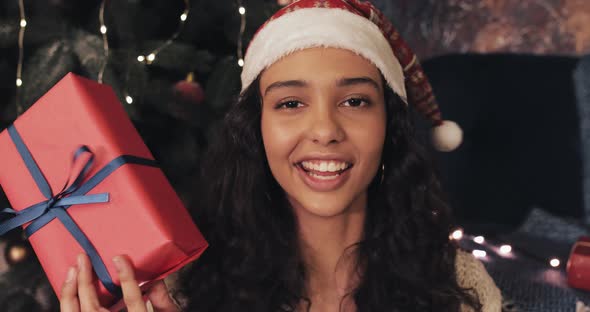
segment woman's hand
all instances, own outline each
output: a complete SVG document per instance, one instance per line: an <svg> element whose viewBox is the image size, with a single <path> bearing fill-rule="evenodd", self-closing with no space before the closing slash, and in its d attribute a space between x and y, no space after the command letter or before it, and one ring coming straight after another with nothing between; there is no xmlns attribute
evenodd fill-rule
<svg viewBox="0 0 590 312"><path fill-rule="evenodd" d="M88 257L84 254L78 255L78 267L70 267L67 278L62 287L60 302L61 311L68 312L108 312L108 309L100 306L96 290L93 284L93 271ZM124 302L128 312L147 312L147 308L142 296L140 289L134 275L134 270L129 260L123 256L117 256L113 260L117 269L122 289ZM163 281L157 281L148 291L148 297L155 311L164 312L176 312L180 310L168 293L168 290Z"/></svg>

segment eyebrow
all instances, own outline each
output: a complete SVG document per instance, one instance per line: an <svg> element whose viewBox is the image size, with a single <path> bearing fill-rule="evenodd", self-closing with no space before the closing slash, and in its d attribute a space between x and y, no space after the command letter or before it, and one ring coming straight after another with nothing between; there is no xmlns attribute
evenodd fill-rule
<svg viewBox="0 0 590 312"><path fill-rule="evenodd" d="M273 83L267 87L264 93L264 95L268 94L271 91L275 89L287 87L296 87L300 88L307 87L310 85L305 81L301 80L289 80L285 81L278 81Z"/></svg>
<svg viewBox="0 0 590 312"><path fill-rule="evenodd" d="M374 80L368 77L356 77L352 78L342 78L337 81L336 85L339 87L344 87L356 85L360 85L367 84L374 88L376 91L381 92L381 88L379 84ZM265 89L264 95L266 95L272 90L281 88L290 87L304 88L309 86L309 82L302 80L287 80L285 81L278 81L271 84Z"/></svg>
<svg viewBox="0 0 590 312"><path fill-rule="evenodd" d="M367 84L374 88L378 92L382 91L380 86L376 81L371 78L367 77L355 77L353 78L343 78L338 80L337 82L337 86L342 87Z"/></svg>

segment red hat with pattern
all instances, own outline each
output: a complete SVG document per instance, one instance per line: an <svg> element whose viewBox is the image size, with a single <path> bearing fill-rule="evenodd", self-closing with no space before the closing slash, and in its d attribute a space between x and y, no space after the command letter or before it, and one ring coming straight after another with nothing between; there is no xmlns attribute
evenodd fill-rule
<svg viewBox="0 0 590 312"><path fill-rule="evenodd" d="M414 106L427 118L433 122L433 141L435 148L441 151L451 151L458 147L462 140L462 131L456 123L443 119L429 82L416 56L401 37L399 33L380 11L367 1L353 0L295 0L289 5L276 12L257 32L250 43L244 59L244 66L241 76L243 92L259 76L262 71L283 57L297 51L314 47L329 47L346 49L366 58L380 70L388 85L404 102Z"/></svg>

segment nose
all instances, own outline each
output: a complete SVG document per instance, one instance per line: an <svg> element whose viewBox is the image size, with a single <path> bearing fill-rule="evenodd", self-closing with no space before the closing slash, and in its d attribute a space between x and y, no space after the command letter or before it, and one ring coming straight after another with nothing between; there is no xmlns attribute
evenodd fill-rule
<svg viewBox="0 0 590 312"><path fill-rule="evenodd" d="M328 103L317 103L309 116L308 131L308 137L316 144L324 146L328 146L328 145L341 142L345 136L345 132L342 123L339 119L337 110Z"/></svg>

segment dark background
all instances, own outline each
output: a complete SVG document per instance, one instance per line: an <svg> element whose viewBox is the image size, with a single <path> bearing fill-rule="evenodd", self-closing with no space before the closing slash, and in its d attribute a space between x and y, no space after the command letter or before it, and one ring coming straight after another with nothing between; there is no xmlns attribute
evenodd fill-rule
<svg viewBox="0 0 590 312"><path fill-rule="evenodd" d="M375 4L391 19L421 59L441 105L444 117L459 122L465 133L463 145L453 153L433 153L459 225L485 232L507 232L519 226L534 207L562 217L585 222L589 216L584 207L584 138L580 128L585 116L580 113L582 82L573 78L581 58L590 51L590 2L585 0L374 0ZM201 155L216 124L239 89L238 43L240 24L237 1L190 0L190 14L177 38L160 51L152 65L138 63L137 57L163 45L179 28L179 17L185 8L184 0L128 0L105 2L105 23L108 28L109 55L104 73L104 83L112 86L136 126L180 196L189 202L194 177L198 174ZM27 22L23 47L23 85L17 88L15 84L18 55L19 9L17 0L0 2L0 131L17 117L17 106L27 109L69 71L95 80L105 59L98 18L101 1L49 0L24 1ZM5 253L0 262L0 311L56 310L56 300L30 247L18 229L0 239L0 249ZM280 6L276 1L244 0L247 24L242 39L245 48L253 32ZM416 119L423 137L428 134L420 117ZM10 206L0 190L0 208ZM126 95L132 96L133 104L125 104Z"/></svg>

